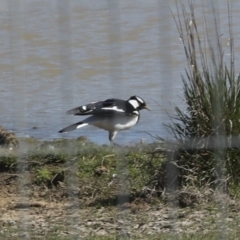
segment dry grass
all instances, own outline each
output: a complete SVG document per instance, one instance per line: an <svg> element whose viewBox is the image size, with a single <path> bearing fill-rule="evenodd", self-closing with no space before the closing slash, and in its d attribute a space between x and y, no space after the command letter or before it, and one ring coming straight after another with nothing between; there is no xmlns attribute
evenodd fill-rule
<svg viewBox="0 0 240 240"><path fill-rule="evenodd" d="M17 138L16 138L15 134L7 130L0 126L0 146L5 147L16 147L18 144L19 143Z"/></svg>

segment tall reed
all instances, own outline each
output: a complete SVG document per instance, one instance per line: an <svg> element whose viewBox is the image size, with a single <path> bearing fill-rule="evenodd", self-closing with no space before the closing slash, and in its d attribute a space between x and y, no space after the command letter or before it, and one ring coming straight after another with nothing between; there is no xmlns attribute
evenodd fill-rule
<svg viewBox="0 0 240 240"><path fill-rule="evenodd" d="M234 39L232 21L232 7L230 3L227 4L228 26L228 31L223 33L225 37L228 34L229 44L228 50L230 54L230 60L226 61L225 53L222 41L222 32L220 32L220 21L218 17L218 12L212 3L211 8L211 16L203 4L201 11L202 18L196 17L194 2L189 1L187 6L176 2L177 10L176 14L172 13L180 38L186 58L186 65L185 73L182 77L185 109L175 106L175 115L171 116L173 122L165 125L178 144L175 156L177 161L176 163L181 170L181 178L184 183L191 182L200 186L207 183L212 183L221 177L235 184L239 182L240 178L240 138L240 76L235 74Z"/></svg>

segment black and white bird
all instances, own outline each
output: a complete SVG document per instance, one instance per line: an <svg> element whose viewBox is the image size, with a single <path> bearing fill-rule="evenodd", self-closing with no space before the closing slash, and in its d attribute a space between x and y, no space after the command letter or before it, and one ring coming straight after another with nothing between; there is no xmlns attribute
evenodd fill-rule
<svg viewBox="0 0 240 240"><path fill-rule="evenodd" d="M114 139L119 131L126 130L132 127L138 123L140 116L140 110L145 109L150 110L143 99L137 96L131 96L128 100L114 99L114 98L103 101L93 102L67 111L67 114L80 115L93 115L79 122L69 126L59 131L60 133L72 131L83 127L88 125L92 125L99 128L103 129L109 132L109 140L113 143Z"/></svg>

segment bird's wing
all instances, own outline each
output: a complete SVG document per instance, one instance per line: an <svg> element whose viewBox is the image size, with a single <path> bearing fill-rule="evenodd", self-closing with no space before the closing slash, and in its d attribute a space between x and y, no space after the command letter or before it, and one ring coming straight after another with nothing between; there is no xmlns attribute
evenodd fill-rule
<svg viewBox="0 0 240 240"><path fill-rule="evenodd" d="M80 115L131 115L132 109L129 108L127 102L123 100L117 99L108 99L104 101L94 102L84 105L78 107L67 111L67 114Z"/></svg>

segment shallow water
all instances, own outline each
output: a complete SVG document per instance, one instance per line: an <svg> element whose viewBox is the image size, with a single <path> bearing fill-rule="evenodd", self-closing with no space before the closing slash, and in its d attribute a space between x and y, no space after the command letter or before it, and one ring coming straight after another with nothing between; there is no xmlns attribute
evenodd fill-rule
<svg viewBox="0 0 240 240"><path fill-rule="evenodd" d="M174 1L168 1L169 6L163 1L122 1L118 3L113 1L58 1L37 0L31 1L2 1L0 7L0 37L1 41L0 50L0 102L0 125L15 132L20 136L29 136L42 139L53 139L62 137L71 138L84 135L94 142L102 144L108 142L108 133L93 127L88 127L65 134L59 134L58 130L82 119L81 117L68 116L64 113L73 107L93 101L102 100L113 97L126 99L133 95L140 95L153 111L142 111L138 125L127 131L120 132L116 138L116 142L122 143L137 142L143 139L148 142L154 140L150 135L169 137L163 124L169 121L166 111L173 113L172 104L179 104L184 107L181 99L182 93L181 75L186 67L184 53L168 6L174 9ZM228 58L228 37L226 3L219 0L221 28L223 43L226 48L226 58ZM233 23L236 49L240 50L238 20L240 5L239 1L233 1L235 18ZM201 4L195 6L198 15ZM240 61L237 53L235 61Z"/></svg>

